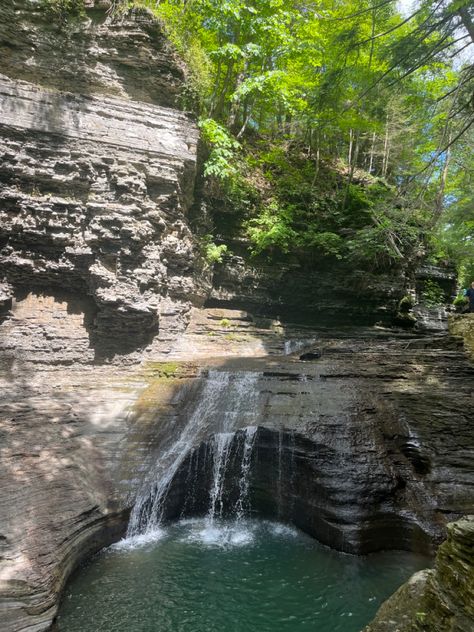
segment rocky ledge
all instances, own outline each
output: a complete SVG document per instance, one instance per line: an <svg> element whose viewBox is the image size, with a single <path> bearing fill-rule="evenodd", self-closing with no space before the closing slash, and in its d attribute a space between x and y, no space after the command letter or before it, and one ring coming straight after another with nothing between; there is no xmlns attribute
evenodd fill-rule
<svg viewBox="0 0 474 632"><path fill-rule="evenodd" d="M458 336L463 339L464 345L466 349L474 360L474 314L470 314L461 314L451 315L448 322L450 333L454 336Z"/></svg>
<svg viewBox="0 0 474 632"><path fill-rule="evenodd" d="M435 565L432 570L421 571L417 573L381 606L373 622L363 632L471 632L474 628L474 516L469 516L448 525L448 537L438 550Z"/></svg>

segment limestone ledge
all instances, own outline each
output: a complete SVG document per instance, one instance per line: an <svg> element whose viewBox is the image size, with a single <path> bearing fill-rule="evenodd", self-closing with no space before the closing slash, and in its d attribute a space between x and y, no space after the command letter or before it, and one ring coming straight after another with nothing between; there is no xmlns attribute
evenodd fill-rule
<svg viewBox="0 0 474 632"><path fill-rule="evenodd" d="M86 96L43 89L31 83L10 79L6 76L0 74L0 98L1 124L21 129L58 135L68 138L84 139L90 142L155 154L162 154L173 158L172 163L186 162L195 163L196 157L197 131L187 116L179 111L150 104L133 102L104 96Z"/></svg>

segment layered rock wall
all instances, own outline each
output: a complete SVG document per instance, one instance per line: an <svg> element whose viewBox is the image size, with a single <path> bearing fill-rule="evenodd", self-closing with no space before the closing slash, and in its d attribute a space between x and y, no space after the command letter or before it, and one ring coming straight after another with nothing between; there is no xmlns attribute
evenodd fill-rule
<svg viewBox="0 0 474 632"><path fill-rule="evenodd" d="M303 355L314 359L300 360L297 356L228 360L222 367L232 388L214 391L211 412L205 415L197 436L209 435L188 456L173 482L167 509L169 519L181 516L184 508L191 514L207 512L211 487L213 441L209 433L219 431L219 422L238 411L235 430L250 426L259 427L254 442L249 488L253 511L262 515L277 517L291 522L330 546L352 553L366 553L384 548L429 551L444 538L446 522L474 509L471 491L474 479L468 464L474 459L470 440L471 430L469 410L471 395L469 384L474 371L456 348L444 348L442 339L388 341L354 337L350 340L321 338L317 347L309 347ZM192 411L202 409L201 393L209 393L204 386L209 378L201 379L202 385L187 395L188 404L181 421L172 427L177 441ZM239 474L231 469L240 463L241 438L237 434L229 455L228 494L232 497ZM239 393L239 382L246 391L245 401L229 401L229 392ZM191 480L197 481L192 501L186 500ZM160 448L157 444L154 460L159 459Z"/></svg>
<svg viewBox="0 0 474 632"><path fill-rule="evenodd" d="M213 288L207 303L211 307L225 307L248 310L256 314L280 318L287 321L321 325L373 324L377 322L391 323L396 312L398 303L404 293L409 282L403 269L394 270L389 274L374 274L366 271L350 269L342 265L333 265L316 270L304 270L301 266L276 262L272 265L258 265L249 263L245 258L233 255L226 258L224 262L216 267L213 280Z"/></svg>
<svg viewBox="0 0 474 632"><path fill-rule="evenodd" d="M207 290L199 278L202 268L195 242L185 216L192 201L196 164L197 128L185 114L161 105L174 105L183 86L183 70L165 40L157 23L146 13L135 12L116 18L97 11L59 29L32 0L14 2L0 9L0 46L5 54L0 81L0 182L0 262L2 274L13 294L32 289L53 296L59 291L68 291L92 304L86 315L88 336L96 360L148 346L155 337L171 338L186 327L190 305L202 303Z"/></svg>

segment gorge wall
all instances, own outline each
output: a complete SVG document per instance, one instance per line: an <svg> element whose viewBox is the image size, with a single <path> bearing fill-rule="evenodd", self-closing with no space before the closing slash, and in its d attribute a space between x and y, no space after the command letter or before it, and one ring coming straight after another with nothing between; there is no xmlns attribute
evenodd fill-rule
<svg viewBox="0 0 474 632"><path fill-rule="evenodd" d="M198 164L196 123L178 108L186 74L156 22L143 10L110 16L107 2L87 2L86 15L59 25L35 0L9 0L0 6L0 108L0 340L0 604L5 632L37 632L50 628L65 581L80 559L122 536L136 494L163 445L190 417L211 370L253 375L253 406L240 421L258 426L251 492L254 505L264 516L278 513L334 547L353 552L368 552L385 546L428 550L445 536L447 521L472 510L471 367L456 339L353 330L337 335L324 328L285 325L283 315L330 318L340 313L362 323L388 319L406 286L404 275L367 278L317 274L308 278L290 268L251 270L238 256L216 270L213 288L189 219ZM182 511L182 480L188 473L189 459L177 473L168 508L170 518ZM272 475L281 457L284 476L279 490ZM190 446L196 455L212 439L209 434ZM222 307L251 307L260 317ZM301 359L304 349L314 355Z"/></svg>
<svg viewBox="0 0 474 632"><path fill-rule="evenodd" d="M474 618L474 516L469 516L448 526L448 538L438 550L434 569L418 572L391 597L382 606L373 622L363 632L422 632L426 630L434 632L442 632L453 629L457 632L470 632Z"/></svg>
<svg viewBox="0 0 474 632"><path fill-rule="evenodd" d="M207 291L199 278L200 266L196 245L185 216L192 201L196 166L197 126L175 107L184 84L184 71L157 24L147 12L137 11L111 18L102 10L90 9L85 17L59 25L38 2L26 0L4 3L0 11L0 52L3 61L0 82L0 183L0 262L6 295L24 297L30 291L51 295L74 293L75 310L83 311L85 327L96 359L145 347L159 334L165 341L184 329L191 305L202 303Z"/></svg>

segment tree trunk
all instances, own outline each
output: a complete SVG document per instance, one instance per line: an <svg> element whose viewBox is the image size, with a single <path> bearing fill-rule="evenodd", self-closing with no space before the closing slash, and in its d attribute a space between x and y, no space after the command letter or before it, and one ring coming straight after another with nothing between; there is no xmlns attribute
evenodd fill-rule
<svg viewBox="0 0 474 632"><path fill-rule="evenodd" d="M368 171L370 175L372 173L373 165L375 150L376 133L374 132L373 131L372 138L371 146L370 151L369 164Z"/></svg>

